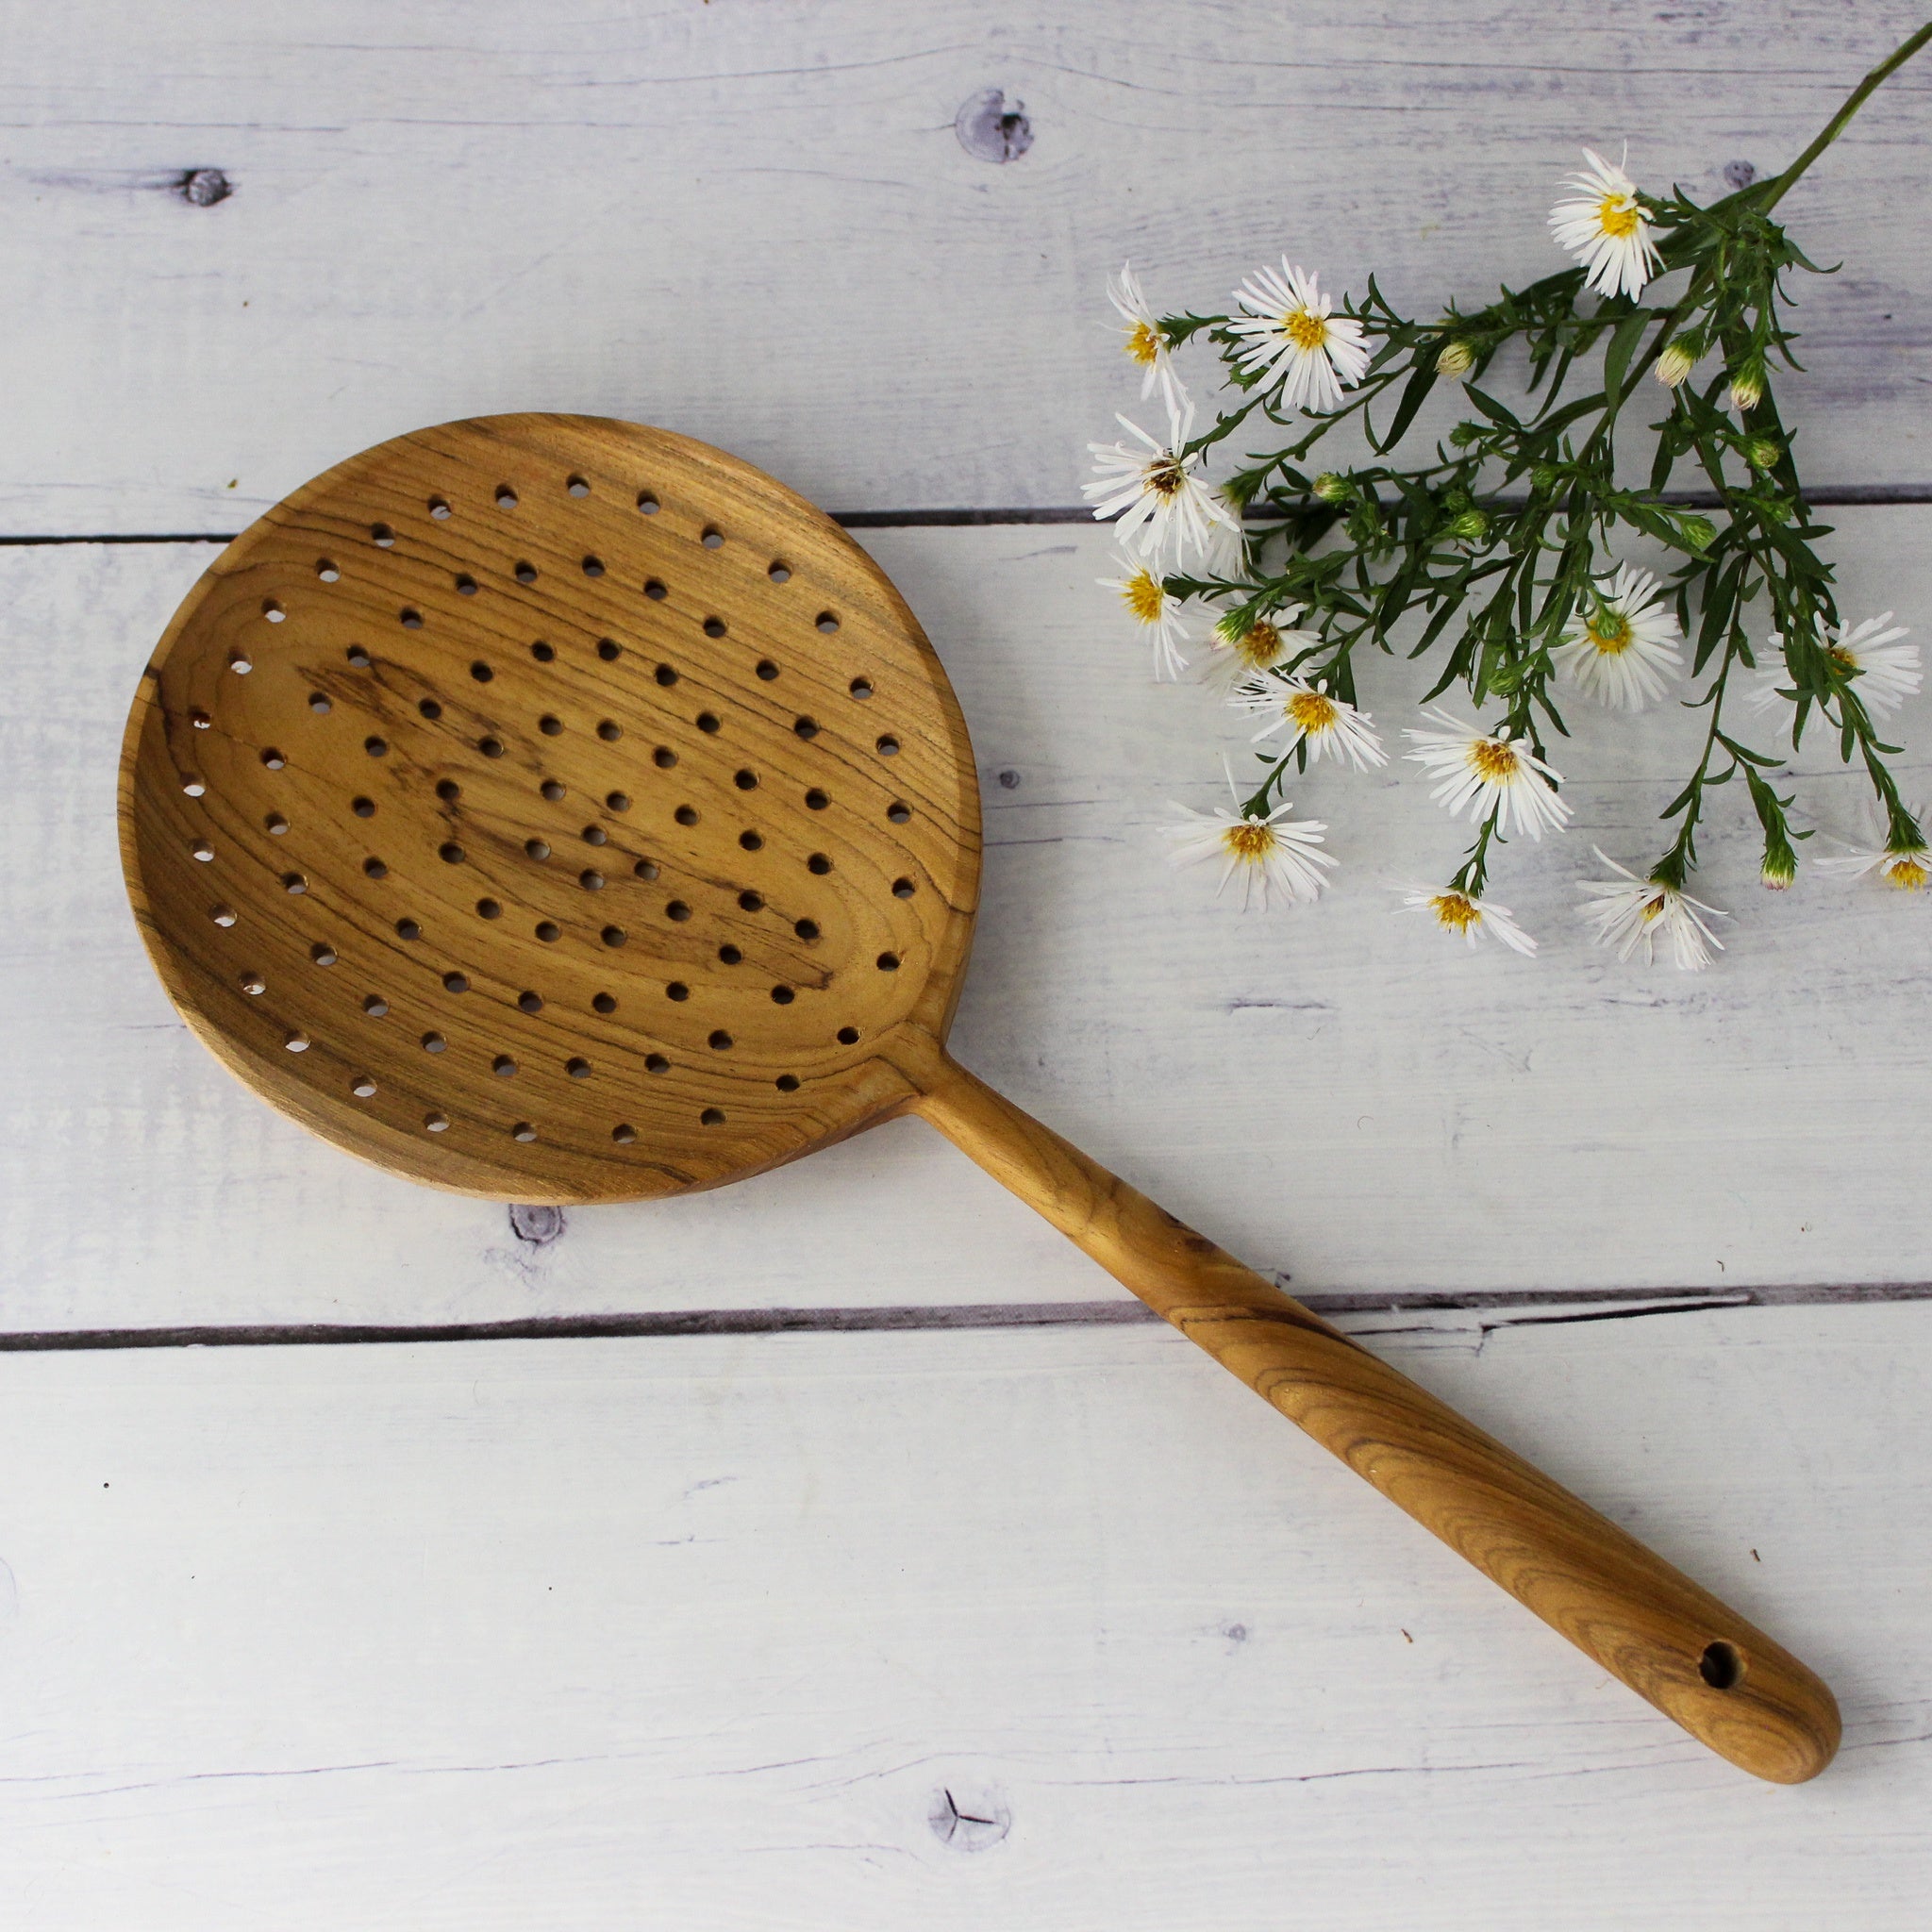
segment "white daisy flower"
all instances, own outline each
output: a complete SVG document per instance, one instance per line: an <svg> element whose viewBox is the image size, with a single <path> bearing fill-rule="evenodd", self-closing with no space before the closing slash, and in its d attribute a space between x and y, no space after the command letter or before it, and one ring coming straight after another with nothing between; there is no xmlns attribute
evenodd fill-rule
<svg viewBox="0 0 1932 1932"><path fill-rule="evenodd" d="M1244 313L1229 321L1229 332L1245 340L1237 362L1271 381L1286 377L1281 398L1286 407L1314 411L1338 408L1344 389L1360 381L1370 359L1360 324L1352 317L1331 315L1332 298L1320 294L1316 275L1292 265L1284 256L1279 275L1270 266L1257 272L1234 292L1233 301Z"/></svg>
<svg viewBox="0 0 1932 1932"><path fill-rule="evenodd" d="M1317 632L1297 627L1307 607L1295 606L1255 622L1244 631L1240 629L1235 612L1219 619L1209 641L1213 648L1205 674L1208 681L1231 698L1234 689L1287 663L1290 659L1322 642Z"/></svg>
<svg viewBox="0 0 1932 1932"><path fill-rule="evenodd" d="M1676 967L1687 972L1702 971L1712 962L1713 951L1724 950L1705 918L1730 916L1653 878L1641 878L1594 847L1597 858L1618 875L1617 879L1578 881L1579 889L1594 902L1578 909L1580 917L1591 926L1594 941L1615 950L1620 960L1628 961L1641 946L1646 965L1653 962L1655 945L1660 939L1670 943Z"/></svg>
<svg viewBox="0 0 1932 1932"><path fill-rule="evenodd" d="M1892 611L1853 625L1842 624L1825 626L1826 652L1840 670L1855 675L1857 693L1869 711L1882 713L1896 710L1905 699L1917 695L1922 686L1921 652L1917 644L1897 641L1908 636L1907 627L1891 625ZM1775 669L1762 672L1745 701L1760 710L1770 708L1790 687L1787 673ZM1772 632L1767 639L1772 649L1782 655L1786 641L1780 633Z"/></svg>
<svg viewBox="0 0 1932 1932"><path fill-rule="evenodd" d="M1893 711L1907 698L1917 695L1922 686L1921 653L1918 644L1896 641L1908 636L1907 627L1891 624L1893 613L1890 610L1857 625L1827 627L1827 652L1837 666L1857 675L1856 691L1869 710Z"/></svg>
<svg viewBox="0 0 1932 1932"><path fill-rule="evenodd" d="M1534 957L1539 942L1515 924L1509 908L1455 887L1439 889L1407 883L1394 888L1403 893L1403 909L1426 911L1442 931L1463 935L1472 950L1484 932L1492 933L1503 944L1526 957Z"/></svg>
<svg viewBox="0 0 1932 1932"><path fill-rule="evenodd" d="M1566 178L1562 186L1574 193L1554 206L1549 219L1555 241L1588 271L1586 285L1607 297L1621 292L1634 299L1661 265L1649 219L1637 200L1635 185L1624 172L1591 150L1583 149L1589 169Z"/></svg>
<svg viewBox="0 0 1932 1932"><path fill-rule="evenodd" d="M1623 563L1587 613L1576 613L1551 659L1589 696L1605 705L1634 713L1664 696L1670 678L1682 672L1681 628L1658 591L1658 580L1652 573Z"/></svg>
<svg viewBox="0 0 1932 1932"><path fill-rule="evenodd" d="M1149 632L1153 647L1156 678L1174 679L1190 661L1179 646L1191 641L1178 614L1177 601L1166 591L1162 581L1145 563L1119 551L1115 561L1124 575L1118 578L1095 580L1102 586L1117 592L1133 620Z"/></svg>
<svg viewBox="0 0 1932 1932"><path fill-rule="evenodd" d="M1869 844L1864 848L1853 847L1846 855L1815 860L1819 870L1852 877L1866 877L1875 874L1879 881L1893 890L1918 891L1932 884L1932 853L1922 843L1913 845L1887 837L1873 824L1868 833ZM1927 814L1923 805L1912 815L1922 824Z"/></svg>
<svg viewBox="0 0 1932 1932"><path fill-rule="evenodd" d="M1388 759L1369 714L1314 686L1302 677L1263 676L1241 682L1228 698L1234 708L1268 720L1254 736L1256 741L1275 732L1286 730L1284 753L1306 743L1310 765L1329 751L1339 761L1345 758L1357 772L1387 765Z"/></svg>
<svg viewBox="0 0 1932 1932"><path fill-rule="evenodd" d="M1108 297L1124 324L1123 352L1144 371L1141 393L1143 401L1159 386L1170 415L1179 416L1190 401L1173 368L1172 345L1143 293L1130 263L1124 263L1118 277L1108 279Z"/></svg>
<svg viewBox="0 0 1932 1932"><path fill-rule="evenodd" d="M1932 881L1932 852L1919 848L1911 850L1856 851L1848 856L1817 859L1815 863L1821 871L1838 872L1858 878L1876 872L1881 882L1895 890L1920 891Z"/></svg>
<svg viewBox="0 0 1932 1932"><path fill-rule="evenodd" d="M1209 815L1178 806L1171 808L1183 815L1182 823L1163 828L1174 842L1172 862L1177 866L1213 861L1223 866L1217 891L1224 891L1231 879L1240 878L1243 911L1257 903L1266 908L1272 892L1283 893L1291 904L1312 903L1327 881L1320 868L1333 868L1339 861L1321 849L1327 825L1322 822L1290 822L1291 805L1286 800L1265 816L1244 814L1237 791L1235 811L1221 807Z"/></svg>
<svg viewBox="0 0 1932 1932"><path fill-rule="evenodd" d="M1183 454L1191 425L1191 409L1170 421L1170 437L1164 444L1122 415L1117 420L1143 446L1136 449L1123 442L1090 444L1097 475L1083 487L1097 521L1118 516L1117 532L1122 541L1158 567L1165 560L1176 568L1188 558L1205 552L1213 530L1233 521L1224 499L1199 477L1200 452Z"/></svg>
<svg viewBox="0 0 1932 1932"><path fill-rule="evenodd" d="M1538 841L1545 828L1562 830L1573 808L1557 795L1550 781L1561 782L1561 774L1509 738L1507 725L1492 734L1463 723L1441 708L1425 708L1423 713L1444 728L1429 730L1406 728L1403 735L1419 747L1405 757L1423 765L1439 777L1430 796L1457 817L1469 806L1473 822L1479 823L1495 810L1501 831L1518 831Z"/></svg>

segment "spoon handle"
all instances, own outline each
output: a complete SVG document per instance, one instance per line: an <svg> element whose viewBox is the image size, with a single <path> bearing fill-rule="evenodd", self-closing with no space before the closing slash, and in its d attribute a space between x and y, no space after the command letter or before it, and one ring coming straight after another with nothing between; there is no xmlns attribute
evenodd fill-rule
<svg viewBox="0 0 1932 1932"><path fill-rule="evenodd" d="M1158 1312L1380 1491L1610 1673L1719 1755L1759 1778L1798 1783L1822 1771L1837 1750L1841 1725L1833 1694L1816 1674L1764 1634L1622 1529L1213 1243L1178 1222L947 1058L912 1108Z"/></svg>

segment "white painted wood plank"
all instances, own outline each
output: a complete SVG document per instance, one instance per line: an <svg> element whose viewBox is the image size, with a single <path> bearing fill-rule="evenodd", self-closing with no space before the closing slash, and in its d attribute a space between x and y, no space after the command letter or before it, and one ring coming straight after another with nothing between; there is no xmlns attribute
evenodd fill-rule
<svg viewBox="0 0 1932 1932"><path fill-rule="evenodd" d="M1165 300L1209 309L1257 263L1288 249L1358 291L1373 269L1393 300L1427 310L1558 266L1543 223L1554 185L1584 142L1630 153L1641 179L1718 195L1726 165L1782 166L1920 14L1907 0L1715 0L1687 9L1641 0L1308 0L1262 9L1227 0L1091 0L990 8L972 0L610 6L472 0L23 4L5 5L0 295L8 377L0 393L0 532L228 530L342 454L423 423L504 408L571 408L670 423L740 451L834 508L1065 504L1075 499L1084 445L1133 394L1105 326L1102 278L1131 254ZM1786 207L1813 258L1847 269L1800 288L1808 375L1791 384L1790 411L1812 481L1932 483L1925 392L1932 257L1921 226L1896 218L1924 198L1926 69L1897 76ZM991 89L1029 125L1031 148L1004 166L973 158L954 132L960 108ZM232 192L200 208L175 191L191 170L219 170Z"/></svg>
<svg viewBox="0 0 1932 1932"><path fill-rule="evenodd" d="M1405 1365L1504 1431L1790 1641L1836 1685L1848 1721L1844 1754L1816 1784L1784 1791L1747 1780L1647 1711L1165 1330L0 1358L0 1882L22 1932L560 1926L808 1932L1337 1925L1359 1932L1917 1931L1932 1861L1932 1636L1924 1614L1932 1338L1918 1308L1756 1311L1495 1335L1483 1349L1396 1347Z"/></svg>
<svg viewBox="0 0 1932 1932"><path fill-rule="evenodd" d="M1152 685L1092 577L1106 567L1097 533L1003 528L873 532L872 545L930 626L961 694L982 769L990 842L980 937L954 1041L962 1059L1187 1219L1305 1291L1677 1288L1925 1279L1932 1219L1919 1158L1927 1087L1925 905L1809 876L1782 901L1759 891L1740 798L1721 798L1704 891L1734 912L1724 959L1702 978L1620 965L1585 945L1571 910L1594 841L1624 859L1647 854L1697 720L1583 715L1560 756L1578 820L1567 839L1505 855L1495 890L1546 942L1538 961L1459 950L1391 908L1381 876L1453 864L1459 830L1432 808L1416 767L1365 780L1318 768L1295 791L1303 809L1331 821L1342 883L1312 912L1242 916L1213 900L1210 878L1167 871L1158 832L1168 800L1212 801L1217 744L1239 750L1242 729L1195 690ZM11 641L0 691L0 782L11 832L0 868L0 999L9 1056L0 1106L0 1328L17 1331L197 1323L478 1321L613 1310L1070 1301L1116 1293L1107 1278L918 1123L903 1123L725 1191L649 1207L573 1210L563 1238L537 1248L511 1238L502 1209L396 1182L308 1136L242 1091L177 1023L139 951L118 877L112 798L120 717L146 647L208 554L201 546L67 546L0 551ZM1931 511L1846 511L1837 544L1849 608L1932 609ZM1364 699L1392 730L1420 687L1407 665L1374 666ZM1825 829L1856 830L1852 779L1827 774L1802 786ZM1932 703L1905 713L1908 784L1926 791Z"/></svg>

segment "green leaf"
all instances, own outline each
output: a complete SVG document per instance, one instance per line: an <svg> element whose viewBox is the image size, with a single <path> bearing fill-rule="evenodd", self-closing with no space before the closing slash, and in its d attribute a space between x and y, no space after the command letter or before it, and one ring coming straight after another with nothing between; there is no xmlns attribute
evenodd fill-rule
<svg viewBox="0 0 1932 1932"><path fill-rule="evenodd" d="M1660 494L1666 487L1680 452L1672 425L1668 421L1661 429L1649 484L1652 492Z"/></svg>
<svg viewBox="0 0 1932 1932"><path fill-rule="evenodd" d="M1624 318L1614 329L1605 356L1605 391L1613 409L1622 399L1624 377L1632 358L1651 318L1648 309L1641 309Z"/></svg>
<svg viewBox="0 0 1932 1932"><path fill-rule="evenodd" d="M1432 358L1415 366L1404 390L1386 437L1374 445L1379 453L1385 453L1394 447L1409 426L1439 377Z"/></svg>
<svg viewBox="0 0 1932 1932"><path fill-rule="evenodd" d="M1693 675L1701 673L1720 640L1729 625L1736 607L1738 584L1748 561L1748 557L1740 557L1719 574L1707 589L1697 641L1693 665Z"/></svg>
<svg viewBox="0 0 1932 1932"><path fill-rule="evenodd" d="M1781 758L1756 753L1731 738L1728 734L1719 731L1715 738L1733 757L1748 767L1755 766L1770 769L1775 768L1785 762ZM1753 776L1747 768L1747 777Z"/></svg>
<svg viewBox="0 0 1932 1932"><path fill-rule="evenodd" d="M1692 778L1673 801L1658 815L1660 819L1668 820L1683 810L1698 793L1704 781L1701 775Z"/></svg>
<svg viewBox="0 0 1932 1932"><path fill-rule="evenodd" d="M1465 386L1465 392L1475 406L1493 422L1513 431L1522 432L1524 426L1518 418L1501 404L1472 384Z"/></svg>

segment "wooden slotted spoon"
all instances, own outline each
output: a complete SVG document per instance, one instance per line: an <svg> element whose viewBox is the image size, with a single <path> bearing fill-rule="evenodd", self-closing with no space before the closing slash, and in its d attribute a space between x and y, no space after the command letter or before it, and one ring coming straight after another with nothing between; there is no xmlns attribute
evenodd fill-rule
<svg viewBox="0 0 1932 1932"><path fill-rule="evenodd" d="M1191 1339L1552 1626L1709 1747L1757 1776L1795 1783L1830 1761L1840 1727L1828 1688L1780 1646L1589 1507L990 1090L945 1054L977 902L980 811L967 730L945 675L912 614L878 568L824 515L760 472L698 441L613 420L529 414L461 422L388 441L330 470L270 511L223 553L179 608L142 682L126 729L119 795L125 875L150 958L189 1024L257 1092L345 1149L423 1182L489 1198L554 1203L645 1199L734 1180L909 1110L924 1117Z"/></svg>

